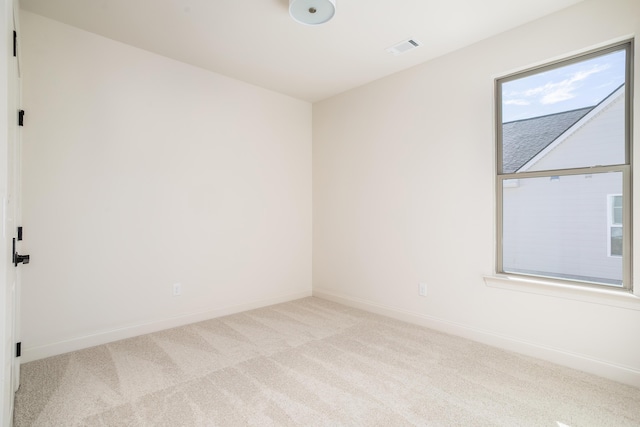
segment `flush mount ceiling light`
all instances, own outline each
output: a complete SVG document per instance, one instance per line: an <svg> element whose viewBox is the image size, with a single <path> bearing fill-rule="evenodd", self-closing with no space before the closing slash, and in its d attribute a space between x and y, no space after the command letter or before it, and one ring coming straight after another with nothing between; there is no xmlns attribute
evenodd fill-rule
<svg viewBox="0 0 640 427"><path fill-rule="evenodd" d="M305 25L317 25L325 23L332 19L335 14L335 0L289 0L289 13L294 20Z"/></svg>

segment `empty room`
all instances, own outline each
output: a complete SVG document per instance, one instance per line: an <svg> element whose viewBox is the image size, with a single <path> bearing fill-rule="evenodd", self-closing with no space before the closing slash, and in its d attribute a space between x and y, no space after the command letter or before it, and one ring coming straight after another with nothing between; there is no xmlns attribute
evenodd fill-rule
<svg viewBox="0 0 640 427"><path fill-rule="evenodd" d="M640 283L636 194L640 176L634 172L640 105L634 86L640 81L640 2L636 0L261 0L3 0L1 148L2 260L0 264L1 426L571 426L640 426Z"/></svg>

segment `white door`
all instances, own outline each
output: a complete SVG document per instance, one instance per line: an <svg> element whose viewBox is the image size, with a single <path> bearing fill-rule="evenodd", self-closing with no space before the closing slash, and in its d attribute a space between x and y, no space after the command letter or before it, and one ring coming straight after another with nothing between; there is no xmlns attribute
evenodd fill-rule
<svg viewBox="0 0 640 427"><path fill-rule="evenodd" d="M9 81L10 98L15 106L15 115L14 126L9 125L13 131L9 139L9 152L8 195L9 205L7 211L8 217L12 217L12 227L6 229L12 240L13 258L12 288L13 304L13 341L17 344L20 340L20 276L21 264L29 262L29 257L21 255L22 235L17 227L21 227L21 161L22 157L21 140L21 132L23 116L21 108L20 60L17 38L19 33L18 24L18 6L14 1L13 16L13 28L15 36L13 56L9 66ZM13 392L17 391L20 383L20 360L15 347L14 352L12 375Z"/></svg>
<svg viewBox="0 0 640 427"><path fill-rule="evenodd" d="M0 276L0 335L2 343L0 357L0 425L11 426L15 390L19 385L19 361L16 357L16 334L18 333L19 271L14 262L14 244L13 240L16 236L20 212L19 208L20 180L20 133L18 123L20 91L19 68L17 49L14 56L13 44L15 25L14 11L18 10L17 0L1 0L0 5L0 27L3 33L0 39L0 122L0 236Z"/></svg>

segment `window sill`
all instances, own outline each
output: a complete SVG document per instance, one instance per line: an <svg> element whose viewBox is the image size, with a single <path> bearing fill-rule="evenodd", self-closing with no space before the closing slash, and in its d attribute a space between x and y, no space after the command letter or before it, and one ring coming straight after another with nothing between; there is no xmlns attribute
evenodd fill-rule
<svg viewBox="0 0 640 427"><path fill-rule="evenodd" d="M613 290L566 285L549 281L543 279L504 275L494 275L490 276L484 276L484 283L489 287L521 292L530 293L585 302L602 305L607 305L627 309L640 311L640 297L623 290Z"/></svg>

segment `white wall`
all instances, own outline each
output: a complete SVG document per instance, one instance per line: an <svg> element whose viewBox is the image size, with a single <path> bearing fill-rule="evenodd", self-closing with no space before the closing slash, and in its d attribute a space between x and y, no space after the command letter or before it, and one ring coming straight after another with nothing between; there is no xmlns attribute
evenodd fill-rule
<svg viewBox="0 0 640 427"><path fill-rule="evenodd" d="M640 386L640 304L631 297L622 306L606 295L559 294L533 291L528 287L505 289L486 285L482 277L495 272L495 173L494 78L622 39L640 32L640 3L635 0L597 0L585 2L425 64L313 105L313 284L314 294L399 317L496 345L559 362ZM636 42L635 80L640 83L640 53ZM418 297L418 282L427 282L427 297ZM635 122L640 124L640 97L635 97ZM640 266L640 251L635 251L636 272ZM635 210L635 222L640 225L640 209ZM636 164L640 164L640 157L636 149Z"/></svg>
<svg viewBox="0 0 640 427"><path fill-rule="evenodd" d="M27 360L219 314L309 294L311 267L311 105L132 48L26 12L22 13L26 122L24 133L24 197L25 253L32 254L32 263L23 271L23 343ZM318 295L572 365L640 386L640 312L637 304L599 303L600 298L567 298L486 286L482 276L494 273L495 164L493 78L629 36L640 31L640 7L635 0L592 0L423 65L313 105L313 290ZM171 284L183 282L183 296L171 297ZM419 281L428 283L428 297L417 297ZM635 121L640 124L638 100L636 96Z"/></svg>
<svg viewBox="0 0 640 427"><path fill-rule="evenodd" d="M24 11L22 15L25 122L24 135L24 251L31 254L31 264L24 269L22 314L24 361L248 308L311 295L311 105L94 35ZM181 282L183 295L172 297L172 283Z"/></svg>

